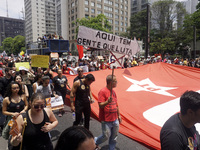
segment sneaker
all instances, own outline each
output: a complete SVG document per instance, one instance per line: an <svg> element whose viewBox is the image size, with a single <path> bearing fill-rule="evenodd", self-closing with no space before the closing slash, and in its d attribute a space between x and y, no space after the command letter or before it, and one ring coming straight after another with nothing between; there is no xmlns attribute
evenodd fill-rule
<svg viewBox="0 0 200 150"><path fill-rule="evenodd" d="M60 117L62 117L62 114L60 113L57 115Z"/></svg>

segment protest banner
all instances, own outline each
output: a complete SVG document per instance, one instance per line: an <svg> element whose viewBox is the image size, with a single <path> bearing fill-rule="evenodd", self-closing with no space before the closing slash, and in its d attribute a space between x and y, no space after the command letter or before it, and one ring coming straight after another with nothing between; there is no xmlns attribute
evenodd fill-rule
<svg viewBox="0 0 200 150"><path fill-rule="evenodd" d="M45 55L35 55L31 57L31 66L33 67L37 67L48 68L49 66L49 56Z"/></svg>
<svg viewBox="0 0 200 150"><path fill-rule="evenodd" d="M110 69L111 67L112 69L114 65L116 67L114 68L123 67L124 57L125 55L117 53L110 53L109 58Z"/></svg>
<svg viewBox="0 0 200 150"><path fill-rule="evenodd" d="M29 54L30 59L33 55L34 56L38 54Z"/></svg>
<svg viewBox="0 0 200 150"><path fill-rule="evenodd" d="M29 62L17 62L19 63L15 63L16 71L19 71L19 67L24 67L28 69L30 69L30 67Z"/></svg>
<svg viewBox="0 0 200 150"><path fill-rule="evenodd" d="M56 97L46 98L46 106L47 108L51 108L53 110L63 109L64 107L64 103L62 97L63 96L58 96L60 97L54 98Z"/></svg>
<svg viewBox="0 0 200 150"><path fill-rule="evenodd" d="M102 31L96 30L82 26L79 26L78 38L77 39L77 44L98 49L102 49L111 51L113 52L122 54L132 56L137 53L140 49L136 39L134 40L129 39L115 35L108 33Z"/></svg>

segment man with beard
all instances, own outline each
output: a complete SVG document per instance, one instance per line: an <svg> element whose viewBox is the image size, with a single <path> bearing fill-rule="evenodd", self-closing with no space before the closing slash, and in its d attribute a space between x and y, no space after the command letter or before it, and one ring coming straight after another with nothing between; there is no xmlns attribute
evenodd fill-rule
<svg viewBox="0 0 200 150"><path fill-rule="evenodd" d="M73 82L77 81L77 80L85 78L85 75L83 75L83 69L81 68L79 68L77 69L78 75L74 80Z"/></svg>
<svg viewBox="0 0 200 150"><path fill-rule="evenodd" d="M88 129L89 131L89 126L90 116L91 110L90 103L93 103L94 101L92 97L90 86L92 82L96 81L95 80L94 76L91 74L87 74L85 78L84 79L80 79L75 82L74 83L70 94L71 108L72 112L75 112L76 117L74 122L73 125L79 125L82 117L82 112L84 115L84 127ZM74 103L74 99L75 97L75 101ZM75 106L74 104L75 102Z"/></svg>
<svg viewBox="0 0 200 150"><path fill-rule="evenodd" d="M67 92L67 86L68 86L70 90L71 88L68 82L67 77L62 74L62 69L58 69L57 73L59 74L53 78L54 91L60 95L62 96L64 102L65 100L65 99ZM57 116L61 117L63 112L65 111L62 109L59 110L59 115Z"/></svg>

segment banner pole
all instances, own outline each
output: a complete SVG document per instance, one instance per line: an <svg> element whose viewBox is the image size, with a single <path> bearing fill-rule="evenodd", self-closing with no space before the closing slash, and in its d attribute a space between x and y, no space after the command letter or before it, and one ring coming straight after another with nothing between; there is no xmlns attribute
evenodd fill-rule
<svg viewBox="0 0 200 150"><path fill-rule="evenodd" d="M114 70L114 66L112 69L112 74L111 87L110 98L112 98L112 92L113 86L113 82Z"/></svg>

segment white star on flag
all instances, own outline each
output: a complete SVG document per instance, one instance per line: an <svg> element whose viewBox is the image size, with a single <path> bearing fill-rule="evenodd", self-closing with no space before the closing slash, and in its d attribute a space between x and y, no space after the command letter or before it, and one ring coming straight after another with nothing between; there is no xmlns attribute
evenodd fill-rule
<svg viewBox="0 0 200 150"><path fill-rule="evenodd" d="M163 95L167 96L176 97L168 92L166 91L168 90L177 89L177 87L164 87L155 85L152 81L148 78L145 79L140 81L134 80L125 76L123 77L125 78L132 83L134 83L125 91L135 91L133 92L140 91L146 91L154 93Z"/></svg>

